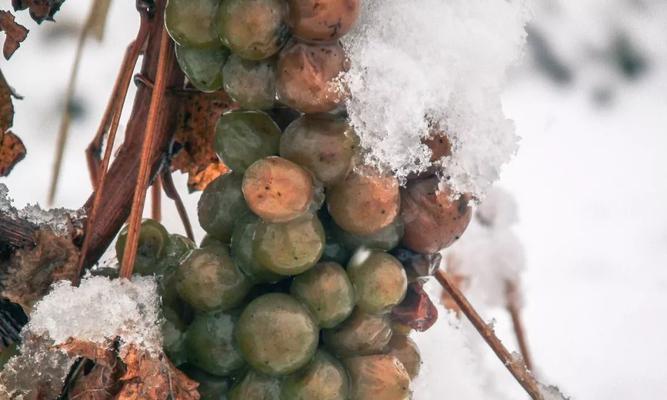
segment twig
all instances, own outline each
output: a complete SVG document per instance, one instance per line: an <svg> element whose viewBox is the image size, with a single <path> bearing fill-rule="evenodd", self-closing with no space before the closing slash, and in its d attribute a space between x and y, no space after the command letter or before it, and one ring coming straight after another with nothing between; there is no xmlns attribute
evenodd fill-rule
<svg viewBox="0 0 667 400"><path fill-rule="evenodd" d="M184 227L186 234L189 239L194 241L194 236L191 224L185 207L172 179L171 171L167 168L165 168L161 176L163 185L163 189L168 198L174 201L179 215Z"/></svg>
<svg viewBox="0 0 667 400"><path fill-rule="evenodd" d="M520 310L518 294L519 295L518 289L516 284L508 281L506 285L507 309L511 317L515 334L522 356L527 368L534 373L532 360L528 345Z"/></svg>
<svg viewBox="0 0 667 400"><path fill-rule="evenodd" d="M156 131L158 115L167 84L166 78L168 74L167 70L171 65L170 60L173 56L173 49L170 45L170 40L166 30L162 27L161 34L159 56L155 84L152 93L143 142L139 169L128 226L128 234L119 277L129 278L133 270L138 245L139 231L149 177L150 162Z"/></svg>
<svg viewBox="0 0 667 400"><path fill-rule="evenodd" d="M108 109L105 113L105 118L110 115L111 121L109 135L102 163L96 171L90 173L94 175L96 184L94 185L95 191L93 196L94 200L86 223L86 232L92 231L91 227L95 224L98 211L101 200L101 196L104 191L107 173L107 169L109 164L122 111L132 77L132 73L136 64L140 51L146 41L148 33L148 27L145 15L142 13L140 28L135 40L129 48L124 58L114 90L110 100ZM86 234L84 237L78 268L79 273L75 277L80 277L90 246L92 234ZM97 134L102 137L108 121L103 120Z"/></svg>
<svg viewBox="0 0 667 400"><path fill-rule="evenodd" d="M161 223L161 218L162 214L161 209L161 199L162 191L161 178L156 178L151 187L151 218Z"/></svg>
<svg viewBox="0 0 667 400"><path fill-rule="evenodd" d="M438 281L443 287L452 297L463 313L472 324L514 377L530 396L534 400L543 400L539 385L526 366L521 360L512 356L495 334L491 326L485 323L481 317L459 289L450 280L446 273L441 268L435 272L435 276Z"/></svg>

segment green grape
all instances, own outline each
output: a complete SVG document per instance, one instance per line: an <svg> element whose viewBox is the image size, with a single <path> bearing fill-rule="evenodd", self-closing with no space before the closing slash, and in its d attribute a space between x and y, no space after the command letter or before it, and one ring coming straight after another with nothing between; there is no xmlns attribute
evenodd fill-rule
<svg viewBox="0 0 667 400"><path fill-rule="evenodd" d="M203 92L213 92L222 88L223 84L223 67L229 55L229 51L223 47L215 48L202 48L186 47L177 45L175 49L176 58L180 67L194 87Z"/></svg>
<svg viewBox="0 0 667 400"><path fill-rule="evenodd" d="M344 93L336 82L337 78L347 69L347 63L344 51L340 44L336 43L324 44L309 44L297 41L293 41L281 51L278 59L277 74L277 89L278 99L284 104L304 113L319 113L332 111L344 101Z"/></svg>
<svg viewBox="0 0 667 400"><path fill-rule="evenodd" d="M346 370L339 361L324 351L319 350L315 355L311 363L301 370L287 377L283 383L281 393L281 400L347 400L349 392L349 381Z"/></svg>
<svg viewBox="0 0 667 400"><path fill-rule="evenodd" d="M157 221L150 219L144 219L141 224L139 234L139 238L134 268L134 272L142 275L161 274L164 272L164 266L160 261L165 255L169 240L169 235L166 229ZM129 227L125 226L120 232L115 247L117 259L122 262Z"/></svg>
<svg viewBox="0 0 667 400"><path fill-rule="evenodd" d="M185 330L192 319L193 311L189 305L181 299L176 288L177 284L177 268L173 268L158 280L158 293L161 298L162 309L164 317L175 325L179 330Z"/></svg>
<svg viewBox="0 0 667 400"><path fill-rule="evenodd" d="M343 323L332 329L323 330L323 341L329 350L340 357L348 357L358 355L369 355L382 353L392 337L392 332L389 317L385 315L375 315L365 313L356 308L352 315Z"/></svg>
<svg viewBox="0 0 667 400"><path fill-rule="evenodd" d="M257 61L246 60L236 55L231 55L225 64L222 72L225 92L244 109L269 109L274 105L276 96L276 71L275 60L272 59Z"/></svg>
<svg viewBox="0 0 667 400"><path fill-rule="evenodd" d="M357 235L371 235L390 225L397 217L400 210L400 201L399 184L395 177L382 174L374 170L366 168L348 174L345 179L328 189L327 194L328 210L336 224L344 230Z"/></svg>
<svg viewBox="0 0 667 400"><path fill-rule="evenodd" d="M179 265L182 260L188 253L196 248L196 244L188 238L179 234L170 234L162 261L170 269Z"/></svg>
<svg viewBox="0 0 667 400"><path fill-rule="evenodd" d="M317 216L311 213L297 219L284 223L272 223L264 222L259 225L256 230L253 249L256 260L264 267L277 274L285 276L296 275L304 272L316 264L323 252L325 243L325 237L324 230Z"/></svg>
<svg viewBox="0 0 667 400"><path fill-rule="evenodd" d="M281 388L280 381L276 378L265 376L251 370L249 370L242 380L235 385L229 392L229 400L280 400L280 392Z"/></svg>
<svg viewBox="0 0 667 400"><path fill-rule="evenodd" d="M353 311L355 304L355 299L353 287L345 271L339 264L332 262L321 262L308 271L294 278L290 288L291 294L307 306L322 328L333 328L347 318Z"/></svg>
<svg viewBox="0 0 667 400"><path fill-rule="evenodd" d="M200 400L226 400L230 384L228 378L212 375L202 370L191 365L185 365L180 367L179 368L189 377L199 383L197 390L200 396Z"/></svg>
<svg viewBox="0 0 667 400"><path fill-rule="evenodd" d="M286 375L296 371L307 364L313 356L317 348L319 336L319 329L307 308L291 296L280 293L271 293L259 297L248 304L242 313L237 326L236 336L241 352L248 363L256 370L262 373L274 376Z"/></svg>
<svg viewBox="0 0 667 400"><path fill-rule="evenodd" d="M209 373L219 376L227 376L243 367L244 361L235 343L234 330L237 323L236 318L229 314L218 312L198 315L186 331L185 342L189 362L199 368Z"/></svg>
<svg viewBox="0 0 667 400"><path fill-rule="evenodd" d="M349 250L354 251L362 247L370 249L376 249L388 251L396 247L400 242L404 232L404 225L401 218L396 218L391 224L370 235L358 235L350 233L333 224L331 228L334 237Z"/></svg>
<svg viewBox="0 0 667 400"><path fill-rule="evenodd" d="M287 11L287 4L282 0L226 0L221 3L217 19L219 36L223 43L236 54L243 58L251 60L259 60L267 58L277 53L285 42L288 36L288 30L284 21Z"/></svg>
<svg viewBox="0 0 667 400"><path fill-rule="evenodd" d="M410 379L414 379L418 374L420 370L422 361L421 360L421 356L418 348L415 342L407 336L394 334L387 348L387 354L395 356L404 366L410 377Z"/></svg>
<svg viewBox="0 0 667 400"><path fill-rule="evenodd" d="M351 381L351 388L349 400L409 400L411 397L410 388L410 379L408 373L398 359L390 355L373 355L349 358L344 361L345 365L348 370Z"/></svg>
<svg viewBox="0 0 667 400"><path fill-rule="evenodd" d="M278 153L280 134L280 129L266 113L255 111L233 111L222 115L216 126L215 150L226 165L235 172L242 173L253 163L258 160Z"/></svg>
<svg viewBox="0 0 667 400"><path fill-rule="evenodd" d="M181 46L204 48L219 47L220 42L217 36L215 24L215 18L220 0L168 0L165 12L165 26L172 39Z"/></svg>
<svg viewBox="0 0 667 400"><path fill-rule="evenodd" d="M258 160L249 167L244 174L242 188L243 195L250 209L264 220L268 222L287 222L304 214L312 204L314 196L314 187L312 175L298 165L284 158L272 156Z"/></svg>
<svg viewBox="0 0 667 400"><path fill-rule="evenodd" d="M347 271L354 288L358 307L363 311L375 314L387 313L404 299L407 291L407 275L401 263L396 258L389 254L381 251L362 248L357 251L348 264Z"/></svg>
<svg viewBox="0 0 667 400"><path fill-rule="evenodd" d="M183 326L179 326L181 319L175 316L175 312L171 310L163 309L163 313L165 317L161 324L161 329L163 340L163 349L166 355L167 355L174 365L178 366L187 362L187 352L184 345L185 339L183 328ZM179 321L175 323L171 321L174 320ZM171 314L171 316L167 316L167 314Z"/></svg>
<svg viewBox="0 0 667 400"><path fill-rule="evenodd" d="M176 287L180 297L198 311L229 310L239 305L243 300L251 288L251 283L234 263L225 247L208 247L192 251L177 271L176 282Z"/></svg>
<svg viewBox="0 0 667 400"><path fill-rule="evenodd" d="M328 114L312 114L303 116L290 124L280 138L280 155L285 158L311 170L314 174L326 187L338 182L344 178L351 169L352 158L358 146L358 139L344 118L338 117Z"/></svg>
<svg viewBox="0 0 667 400"><path fill-rule="evenodd" d="M198 218L201 226L209 235L218 240L225 243L230 243L234 225L238 218L248 212L248 208L244 199L241 188L243 179L241 175L232 172L223 175L217 178L209 184L203 192L198 203Z"/></svg>
<svg viewBox="0 0 667 400"><path fill-rule="evenodd" d="M254 243L256 231L261 222L259 218L252 213L248 213L241 217L235 227L232 237L231 251L233 260L251 281L256 283L275 282L283 278L281 276L269 270L263 266L256 260L254 250Z"/></svg>
<svg viewBox="0 0 667 400"><path fill-rule="evenodd" d="M292 30L293 34L303 39L311 41L333 41L338 39L347 33L352 27L358 19L360 12L360 0L288 0L290 13L289 12L288 23Z"/></svg>

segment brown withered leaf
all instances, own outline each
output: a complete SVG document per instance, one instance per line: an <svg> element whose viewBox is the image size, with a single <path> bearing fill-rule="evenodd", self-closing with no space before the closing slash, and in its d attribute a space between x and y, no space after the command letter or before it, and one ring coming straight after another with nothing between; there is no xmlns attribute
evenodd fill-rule
<svg viewBox="0 0 667 400"><path fill-rule="evenodd" d="M172 158L172 170L178 170L189 175L188 186L190 191L202 190L213 180L229 170L219 159L214 150L215 126L220 116L225 112L236 108L231 99L222 91L212 93L191 92L184 95L179 110L177 129L175 133Z"/></svg>
<svg viewBox="0 0 667 400"><path fill-rule="evenodd" d="M41 24L45 20L53 20L54 15L58 11L65 0L12 0L13 9L17 11L27 9L28 7L30 15L36 22Z"/></svg>
<svg viewBox="0 0 667 400"><path fill-rule="evenodd" d="M4 133L12 127L13 123L14 111L12 99L13 93L11 88L6 81L1 70L0 73L0 141Z"/></svg>
<svg viewBox="0 0 667 400"><path fill-rule="evenodd" d="M153 354L140 350L133 346L130 346L122 352L121 357L126 367L126 371L120 379L123 388L114 399L119 400L199 400L200 396L197 390L198 383L190 379L182 372L175 367L164 354Z"/></svg>
<svg viewBox="0 0 667 400"><path fill-rule="evenodd" d="M93 343L70 339L65 343L57 347L64 351L71 357L81 357L82 358L69 376L72 381L66 382L67 400L111 400L121 390L120 378L124 371L124 366L117 356L113 348L113 342L106 346L100 346Z"/></svg>
<svg viewBox="0 0 667 400"><path fill-rule="evenodd" d="M64 279L73 280L77 274L77 264L80 250L75 246L70 238L57 235L48 229L40 229L36 234L35 240L36 244L34 248L24 248L16 250L8 261L0 263L0 295L14 303L21 305L25 310L29 310L35 302L44 296L53 282Z"/></svg>
<svg viewBox="0 0 667 400"><path fill-rule="evenodd" d="M437 321L438 315L437 309L423 288L423 282L419 281L411 282L408 288L404 301L393 309L391 315L393 319L418 331L423 332L429 329Z"/></svg>
<svg viewBox="0 0 667 400"><path fill-rule="evenodd" d="M24 158L26 154L26 149L20 138L10 131L8 131L0 136L0 177L9 175L14 166Z"/></svg>
<svg viewBox="0 0 667 400"><path fill-rule="evenodd" d="M8 11L0 10L0 31L5 31L5 41L3 47L3 55L8 61L15 51L20 47L20 43L26 38L29 31L23 26L15 22L15 17Z"/></svg>

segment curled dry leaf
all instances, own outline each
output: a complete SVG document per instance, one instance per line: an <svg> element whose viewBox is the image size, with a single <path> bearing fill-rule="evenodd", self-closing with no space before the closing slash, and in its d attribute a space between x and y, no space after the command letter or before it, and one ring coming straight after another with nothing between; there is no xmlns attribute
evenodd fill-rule
<svg viewBox="0 0 667 400"><path fill-rule="evenodd" d="M27 9L28 7L30 15L38 24L46 20L53 20L54 15L58 11L65 0L12 0L12 4L15 11Z"/></svg>
<svg viewBox="0 0 667 400"><path fill-rule="evenodd" d="M405 299L401 304L393 309L391 314L393 319L418 331L423 332L429 329L437 321L438 315L437 309L423 288L423 283L419 281L415 281L409 285Z"/></svg>
<svg viewBox="0 0 667 400"><path fill-rule="evenodd" d="M3 47L3 56L8 60L19 47L21 42L26 38L29 31L23 26L15 22L15 17L10 12L2 10L0 13L0 31L5 31L5 41Z"/></svg>
<svg viewBox="0 0 667 400"><path fill-rule="evenodd" d="M179 110L177 129L174 136L174 143L172 149L172 169L189 174L188 187L190 191L203 190L212 181L219 176L227 172L228 168L219 160L213 148L216 122L223 113L237 107L223 91L211 93L192 92L185 94Z"/></svg>
<svg viewBox="0 0 667 400"><path fill-rule="evenodd" d="M65 383L65 393L68 400L78 399L93 400L110 400L120 391L121 387L119 380L124 371L124 366L118 359L111 343L105 347L94 343L71 339L57 347L65 352L72 358L82 358L74 366L68 377L70 381Z"/></svg>
<svg viewBox="0 0 667 400"><path fill-rule="evenodd" d="M14 166L24 158L26 154L26 149L20 138L10 131L6 131L0 138L0 176L8 176Z"/></svg>
<svg viewBox="0 0 667 400"><path fill-rule="evenodd" d="M73 280L77 274L77 265L79 254L79 250L69 237L57 235L49 229L43 228L36 233L35 248L24 248L16 250L9 260L0 263L0 296L20 305L28 311L34 303L45 295L53 282L64 279Z"/></svg>

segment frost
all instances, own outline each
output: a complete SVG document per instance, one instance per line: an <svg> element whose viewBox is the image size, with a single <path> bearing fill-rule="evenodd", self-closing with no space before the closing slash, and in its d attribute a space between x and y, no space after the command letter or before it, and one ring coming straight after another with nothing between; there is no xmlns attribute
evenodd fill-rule
<svg viewBox="0 0 667 400"><path fill-rule="evenodd" d="M458 192L471 192L479 197L497 179L501 165L508 161L517 148L518 139L514 132L513 123L504 117L499 96L507 68L518 58L525 40L524 26L528 15L524 1L468 0L417 0L409 2L398 0L370 0L364 2L361 19L356 29L343 40L351 63L351 69L340 78L351 96L346 104L351 124L359 135L367 163L392 170L403 180L410 172L425 170L430 164L430 151L420 140L430 136L437 127L445 131L453 145L453 155L436 162L443 167L443 175Z"/></svg>
<svg viewBox="0 0 667 400"><path fill-rule="evenodd" d="M135 276L132 281L89 276L83 279L79 287L71 286L70 282L62 281L54 284L52 291L34 306L30 321L25 329L32 334L50 338L57 344L61 344L70 338L102 344L117 337L121 338L123 344L135 344L141 348L149 350L157 350L161 348L161 334L159 324L159 298L157 294L157 284L154 278Z"/></svg>
<svg viewBox="0 0 667 400"><path fill-rule="evenodd" d="M447 250L446 256L447 264L453 274L465 277L464 290L468 297L491 307L505 307L507 300L507 282L518 284L525 265L524 250L522 243L512 230L513 225L518 220L516 203L513 197L502 189L494 188L489 193L476 212L475 216L463 237Z"/></svg>
<svg viewBox="0 0 667 400"><path fill-rule="evenodd" d="M569 397L567 397L561 393L558 387L554 386L547 386L540 384L540 391L543 397L543 400L569 400Z"/></svg>
<svg viewBox="0 0 667 400"><path fill-rule="evenodd" d="M29 204L22 209L17 209L12 205L13 201L8 195L9 191L6 185L0 183L0 211L14 219L18 219L23 220L38 226L45 226L51 228L54 232L62 235L66 235L70 233L73 222L81 221L85 217L85 213L83 209L75 210L71 210L63 208L55 208L48 210L44 210L37 204L33 205Z"/></svg>

